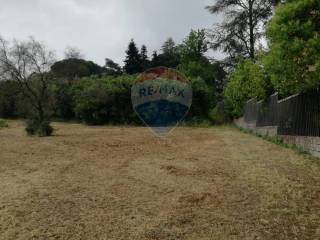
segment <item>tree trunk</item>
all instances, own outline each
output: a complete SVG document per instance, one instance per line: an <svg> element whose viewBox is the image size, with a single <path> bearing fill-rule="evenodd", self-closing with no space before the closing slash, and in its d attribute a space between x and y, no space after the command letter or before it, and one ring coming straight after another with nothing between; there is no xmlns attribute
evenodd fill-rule
<svg viewBox="0 0 320 240"><path fill-rule="evenodd" d="M42 122L43 124L44 118L44 113L43 108L41 103L38 103L38 116L40 125Z"/></svg>
<svg viewBox="0 0 320 240"><path fill-rule="evenodd" d="M253 59L255 58L255 48L254 31L253 14L253 1L249 1L249 21L250 37L250 58Z"/></svg>

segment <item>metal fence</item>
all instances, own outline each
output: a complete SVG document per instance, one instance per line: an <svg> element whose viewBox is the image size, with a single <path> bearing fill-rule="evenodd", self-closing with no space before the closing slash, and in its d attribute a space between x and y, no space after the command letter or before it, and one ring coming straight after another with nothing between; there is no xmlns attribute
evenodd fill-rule
<svg viewBox="0 0 320 240"><path fill-rule="evenodd" d="M248 123L255 122L257 127L272 126L278 126L278 134L281 135L308 136L315 136L320 137L320 93L315 91L306 93L298 94L279 101L277 94L270 96L268 100L258 102L255 98L248 101L245 106L244 120Z"/></svg>
<svg viewBox="0 0 320 240"><path fill-rule="evenodd" d="M257 105L258 111L257 119L256 123L258 127L263 126L276 126L278 123L278 94L275 94L271 96L265 101L262 101L258 102L258 107Z"/></svg>
<svg viewBox="0 0 320 240"><path fill-rule="evenodd" d="M257 99L255 98L253 98L246 103L244 112L245 112L244 118L245 122L249 123L252 122L256 121L257 117Z"/></svg>

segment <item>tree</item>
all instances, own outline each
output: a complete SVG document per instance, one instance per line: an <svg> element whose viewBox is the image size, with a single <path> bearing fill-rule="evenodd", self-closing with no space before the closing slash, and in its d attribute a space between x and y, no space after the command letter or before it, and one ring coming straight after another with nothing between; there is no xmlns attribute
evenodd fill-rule
<svg viewBox="0 0 320 240"><path fill-rule="evenodd" d="M104 70L102 67L96 64L91 61L87 61L82 59L69 58L71 59L65 59L61 61L55 62L51 67L51 73L56 77L68 80L70 82L76 79L77 78L79 78L96 74L101 74Z"/></svg>
<svg viewBox="0 0 320 240"><path fill-rule="evenodd" d="M52 76L49 72L51 66L55 60L54 53L46 48L46 46L32 38L27 41L20 42L16 41L10 44L2 38L0 38L0 78L3 80L12 80L17 82L19 87L19 91L23 94L24 98L30 103L32 110L28 127L27 129L28 133L33 134L37 133L42 136L49 135L52 133L52 129L49 124L50 118L51 117L49 109L49 84L52 79Z"/></svg>
<svg viewBox="0 0 320 240"><path fill-rule="evenodd" d="M201 30L194 31L196 30L191 30L190 34L188 36L183 42L181 47L182 61L197 61L202 58L204 57L204 55L208 50L208 43L206 39L206 34L204 29L201 29Z"/></svg>
<svg viewBox="0 0 320 240"><path fill-rule="evenodd" d="M176 45L172 37L169 37L164 43L161 48L163 54L166 54L171 55L169 54L174 54L176 50Z"/></svg>
<svg viewBox="0 0 320 240"><path fill-rule="evenodd" d="M150 66L150 60L149 62L147 47L144 45L142 45L140 53L141 59L142 71L143 71L147 70Z"/></svg>
<svg viewBox="0 0 320 240"><path fill-rule="evenodd" d="M89 77L83 78L75 83L73 88L74 96L73 95L74 103L74 109L77 117L81 120L88 124L95 125L109 123L120 123L124 124L137 123L139 121L131 105L131 89L136 77L132 75L126 75L124 74L118 77L103 75L100 77Z"/></svg>
<svg viewBox="0 0 320 240"><path fill-rule="evenodd" d="M116 64L112 59L107 58L106 57L105 62L106 73L109 75L117 76L122 74L122 69L117 62Z"/></svg>
<svg viewBox="0 0 320 240"><path fill-rule="evenodd" d="M152 55L151 64L150 62L151 67L157 67L161 65L160 62L159 56L157 51L154 51Z"/></svg>
<svg viewBox="0 0 320 240"><path fill-rule="evenodd" d="M84 56L78 48L68 46L65 51L64 53L65 55L65 59L82 59L86 58Z"/></svg>
<svg viewBox="0 0 320 240"><path fill-rule="evenodd" d="M204 55L208 50L208 43L206 39L206 34L204 29L200 30L191 30L191 31L187 37L185 38L183 42L180 46L181 61L184 62L195 61L199 61L204 59L208 60L207 59Z"/></svg>
<svg viewBox="0 0 320 240"><path fill-rule="evenodd" d="M209 31L209 35L212 40L212 48L215 50L219 49L228 55L227 61L232 64L240 57L249 57L254 60L255 56L255 48L263 35L263 29L273 12L273 7L275 3L275 0L217 0L214 5L205 7L213 14L224 13L225 17L224 21L220 24L216 24L213 30Z"/></svg>
<svg viewBox="0 0 320 240"><path fill-rule="evenodd" d="M283 98L284 97L313 89L320 89L319 77L320 73L320 24L320 6L318 0L298 0L300 1L287 0L285 4L282 4L277 7L275 15L268 26L267 30L267 34L270 44L270 51L266 53L263 62L267 71L270 75L272 83Z"/></svg>
<svg viewBox="0 0 320 240"><path fill-rule="evenodd" d="M140 57L139 51L133 39L132 39L129 44L126 52L127 56L126 56L124 69L127 74L133 74L142 72L141 59L141 55Z"/></svg>
<svg viewBox="0 0 320 240"><path fill-rule="evenodd" d="M175 43L172 38L168 38L164 43L161 48L161 53L157 55L157 52L154 52L152 61L151 62L152 67L161 66L172 68L176 68L180 63L180 57L179 48Z"/></svg>
<svg viewBox="0 0 320 240"><path fill-rule="evenodd" d="M256 96L259 99L265 99L269 93L267 89L269 85L263 70L262 67L255 63L250 59L245 60L241 60L232 74L229 80L225 89L224 94L225 107L227 111L231 116L236 117L240 117L243 112L243 108L246 101Z"/></svg>
<svg viewBox="0 0 320 240"><path fill-rule="evenodd" d="M221 84L225 76L223 69L220 64L216 63L211 63L209 59L205 55L208 50L208 43L206 37L205 30L191 30L190 34L186 37L181 45L180 44L181 63L178 67L179 70L183 72L189 77L195 78L200 77L207 83L210 88L214 88L214 94L218 93L219 97L221 97Z"/></svg>

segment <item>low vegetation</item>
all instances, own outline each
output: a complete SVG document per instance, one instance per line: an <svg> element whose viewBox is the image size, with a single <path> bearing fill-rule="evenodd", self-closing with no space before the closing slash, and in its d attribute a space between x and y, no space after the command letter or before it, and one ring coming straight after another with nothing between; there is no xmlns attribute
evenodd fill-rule
<svg viewBox="0 0 320 240"><path fill-rule="evenodd" d="M0 129L3 128L9 127L8 126L8 125L5 120L0 119Z"/></svg>

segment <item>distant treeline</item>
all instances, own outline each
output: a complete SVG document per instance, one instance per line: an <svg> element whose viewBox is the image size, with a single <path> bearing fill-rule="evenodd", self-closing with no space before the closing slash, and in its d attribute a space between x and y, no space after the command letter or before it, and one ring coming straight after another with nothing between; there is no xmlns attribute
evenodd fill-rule
<svg viewBox="0 0 320 240"><path fill-rule="evenodd" d="M219 63L210 61L205 55L208 50L208 43L206 39L204 30L192 31L181 44L176 45L171 37L166 41L159 52L154 52L150 61L145 45L139 50L133 40L129 42L124 68L107 57L105 66L100 66L93 62L78 58L81 54L73 52L65 59L55 62L51 67L47 90L48 102L46 106L46 116L56 119L65 120L78 120L90 124L141 124L133 109L131 103L131 88L138 74L151 67L163 66L177 69L187 76L193 89L193 103L186 120L197 122L208 119L217 102L221 100L225 75L223 68ZM20 86L18 81L12 80L0 81L0 118L32 118L33 112L33 107L26 99L23 92L19 91Z"/></svg>
<svg viewBox="0 0 320 240"><path fill-rule="evenodd" d="M161 49L149 55L146 45L138 47L132 39L128 45L123 67L109 58L106 58L105 65L101 66L91 61L85 60L80 51L72 48L67 49L64 60L54 62L52 53L44 46L33 39L25 42L14 41L9 48L1 37L0 40L0 117L24 117L31 120L31 129L47 129L52 118L67 120L77 120L92 124L133 124L140 123L131 106L130 97L131 87L137 75L149 68L161 66L177 69L189 79L193 89L193 104L186 120L197 122L210 119L214 123L220 123L242 115L245 102L254 97L263 100L275 92L279 93L280 98L302 92L319 90L320 84L320 9L319 0L288 0L284 1L264 0L254 0L232 1L217 0L214 5L206 7L213 14L223 14L224 18L222 22L214 25L212 29L192 30L182 42L177 45L171 37L162 45ZM227 57L219 62L208 57L209 49L222 51Z"/></svg>

